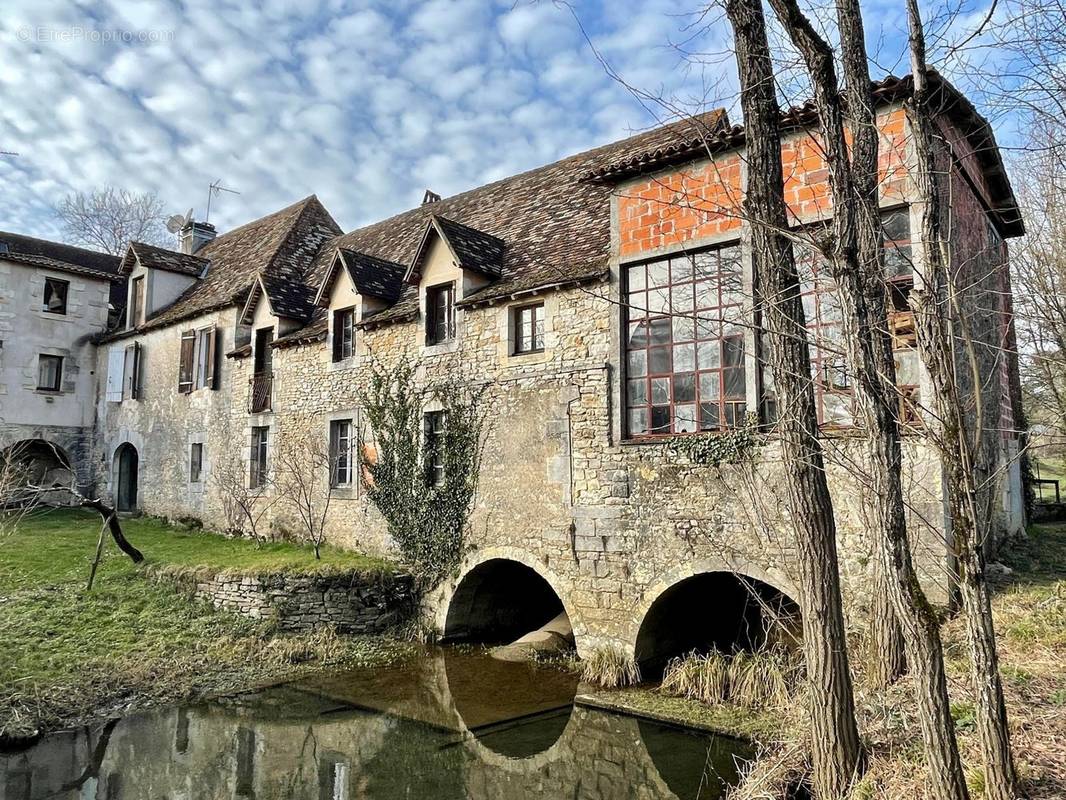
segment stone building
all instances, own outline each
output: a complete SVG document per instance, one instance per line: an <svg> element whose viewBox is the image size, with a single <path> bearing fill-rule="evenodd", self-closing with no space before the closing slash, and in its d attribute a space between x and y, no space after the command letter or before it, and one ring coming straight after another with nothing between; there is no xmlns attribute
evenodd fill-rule
<svg viewBox="0 0 1066 800"><path fill-rule="evenodd" d="M68 482L73 469L82 483L91 484L95 473L92 457L95 398L96 352L92 338L106 330L124 298L117 257L80 248L0 231L0 450L30 463L35 479Z"/></svg>
<svg viewBox="0 0 1066 800"><path fill-rule="evenodd" d="M133 244L121 265L131 293L124 327L100 341L97 392L98 482L126 508L229 527L233 512L218 477L235 472L269 497L277 452L287 442L316 442L334 453L328 538L338 545L387 552L392 547L384 522L364 496L354 463L356 443L368 433L359 405L370 362L412 358L426 387L446 381L485 386L490 425L467 553L458 574L428 599L427 620L444 635L503 638L508 619L517 631L566 610L581 654L610 643L649 662L705 642L734 643L761 612L744 598L794 599L793 544L772 434L753 464L712 468L692 463L682 442L689 436L729 430L755 414L769 427L776 412L772 387L763 371L742 200L744 133L719 110L629 138L409 211L344 235L315 196L223 235L192 223L178 254ZM1005 532L1021 527L1020 477L1013 461L1020 419L1005 239L1022 233L1021 221L990 126L952 86L938 80L954 271L966 289L966 325L980 351L978 384L968 383L966 400L985 414L987 476L1000 489L998 523ZM911 86L891 77L877 85L886 256L903 416L908 423L906 475L914 545L923 580L941 598L952 585L940 465L922 433L927 382L916 356L908 293L923 280L908 124L902 105ZM827 465L837 512L844 579L850 608L862 611L869 577L871 545L860 433L853 424L847 371L839 354L839 318L831 284L815 259L799 246ZM827 173L810 131L814 114L803 107L784 116L785 191L798 233L810 232L832 212ZM277 502L267 516L277 534L293 529L290 514ZM137 352L135 377L122 353ZM135 454L136 471L120 469Z"/></svg>

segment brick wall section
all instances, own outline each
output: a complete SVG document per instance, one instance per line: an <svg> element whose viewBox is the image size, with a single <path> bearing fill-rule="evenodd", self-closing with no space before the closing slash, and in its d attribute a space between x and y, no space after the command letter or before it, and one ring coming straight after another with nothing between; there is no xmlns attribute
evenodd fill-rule
<svg viewBox="0 0 1066 800"><path fill-rule="evenodd" d="M721 237L731 231L739 235L743 220L742 202L745 165L741 153L732 152L679 169L672 169L627 185L618 198L619 256L624 259L702 239ZM794 218L803 222L824 218L831 212L832 204L828 172L820 143L814 136L805 133L787 136L781 145L785 200ZM906 189L906 122L903 110L898 108L880 114L881 146L879 165L882 191L887 203L902 199Z"/></svg>

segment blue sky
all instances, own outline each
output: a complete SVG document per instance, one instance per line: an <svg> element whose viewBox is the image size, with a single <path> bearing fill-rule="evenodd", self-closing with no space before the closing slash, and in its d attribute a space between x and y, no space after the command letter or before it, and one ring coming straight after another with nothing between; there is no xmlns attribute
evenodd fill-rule
<svg viewBox="0 0 1066 800"><path fill-rule="evenodd" d="M264 2L5 0L0 29L0 150L18 151L19 158L0 157L0 228L53 238L59 235L51 208L68 192L110 184L135 191L155 190L174 213L192 207L202 219L209 183L218 178L241 193L215 199L210 219L223 231L315 192L346 230L414 206L427 186L445 196L647 128L670 113L658 105L641 101L605 71L577 25L575 13L602 58L631 86L670 97L679 109L734 100L733 62L724 49L729 34L712 11L709 25L694 41L694 19L677 0L573 2L573 10L547 1L405 0L378 3L337 0L268 0ZM866 9L869 47L881 69L903 73L903 3L878 0ZM674 45L683 44L709 54L701 68L685 62ZM955 33L980 16L984 6L976 0L951 27Z"/></svg>

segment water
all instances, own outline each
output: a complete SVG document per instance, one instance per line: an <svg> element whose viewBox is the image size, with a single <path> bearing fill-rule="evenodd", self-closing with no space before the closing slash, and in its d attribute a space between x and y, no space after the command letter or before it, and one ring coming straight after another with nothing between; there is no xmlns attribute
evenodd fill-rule
<svg viewBox="0 0 1066 800"><path fill-rule="evenodd" d="M715 800L736 777L738 760L750 757L750 747L734 739L575 705L576 678L547 668L493 660L484 654L438 649L394 668L346 672L221 699L211 703L131 715L94 728L53 734L20 753L0 753L0 800L192 800L220 798L250 800L512 800L564 799L569 800Z"/></svg>

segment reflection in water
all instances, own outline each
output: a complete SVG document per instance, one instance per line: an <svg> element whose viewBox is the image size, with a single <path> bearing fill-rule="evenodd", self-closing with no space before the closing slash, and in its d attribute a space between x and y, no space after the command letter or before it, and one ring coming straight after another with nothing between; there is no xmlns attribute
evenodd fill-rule
<svg viewBox="0 0 1066 800"><path fill-rule="evenodd" d="M142 798L244 798L248 800L400 800L494 800L556 798L599 800L714 800L736 779L736 758L751 755L746 745L731 739L573 705L576 679L552 670L490 659L481 654L436 650L399 668L345 673L228 698L209 705L130 716L97 729L54 734L21 754L0 754L0 800L115 800Z"/></svg>

